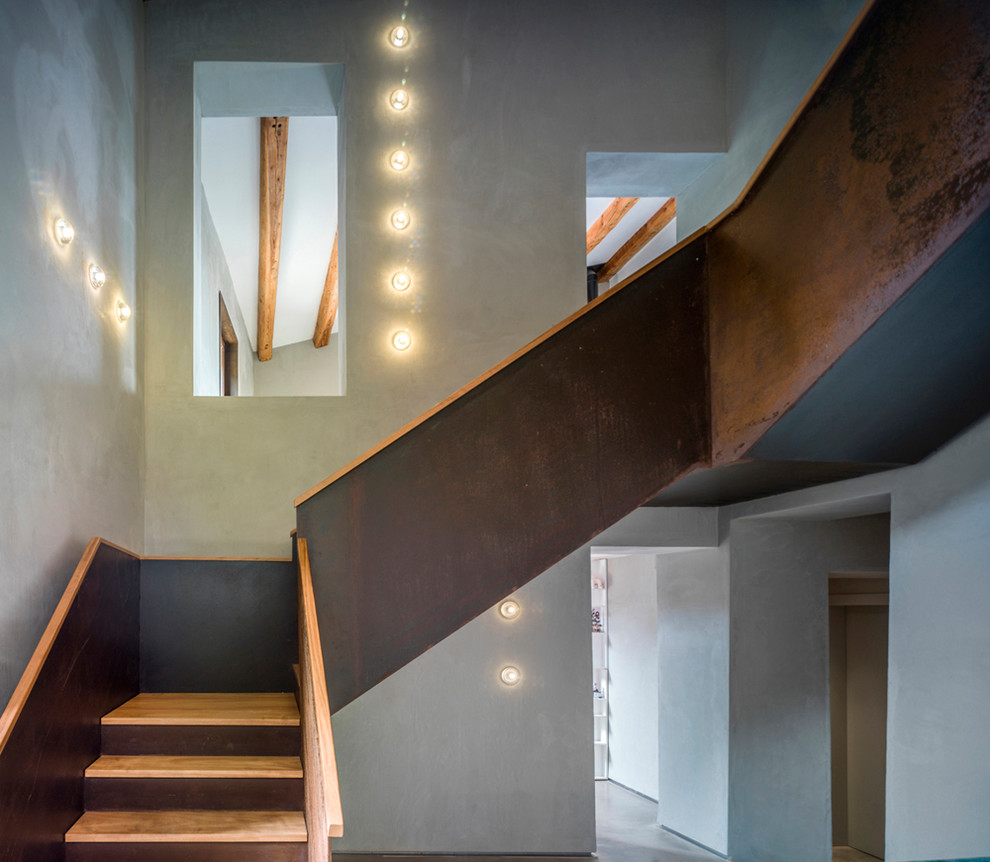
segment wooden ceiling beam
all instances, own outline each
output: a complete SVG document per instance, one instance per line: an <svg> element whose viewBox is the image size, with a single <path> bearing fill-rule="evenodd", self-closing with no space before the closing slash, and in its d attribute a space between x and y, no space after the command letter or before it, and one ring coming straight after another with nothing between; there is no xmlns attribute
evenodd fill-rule
<svg viewBox="0 0 990 862"><path fill-rule="evenodd" d="M598 279L600 283L608 281L613 277L666 226L671 222L676 215L676 199L671 196L660 208L613 256L598 272Z"/></svg>
<svg viewBox="0 0 990 862"><path fill-rule="evenodd" d="M335 230L330 260L320 304L313 339L314 347L320 348L326 345L329 341L338 309L338 232Z"/></svg>
<svg viewBox="0 0 990 862"><path fill-rule="evenodd" d="M257 354L260 361L270 360L272 354L283 210L287 145L288 117L262 117L260 121L261 127L261 146L259 232L258 321L257 340Z"/></svg>
<svg viewBox="0 0 990 862"><path fill-rule="evenodd" d="M588 230L586 236L586 254L590 254L618 224L639 199L634 197L617 197L610 202L604 211Z"/></svg>

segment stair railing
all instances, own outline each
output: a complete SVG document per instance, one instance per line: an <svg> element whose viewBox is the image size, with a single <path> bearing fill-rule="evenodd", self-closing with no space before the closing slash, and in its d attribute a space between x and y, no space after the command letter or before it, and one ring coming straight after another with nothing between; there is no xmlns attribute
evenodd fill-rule
<svg viewBox="0 0 990 862"><path fill-rule="evenodd" d="M306 539L296 538L299 603L299 632L300 708L304 781L304 804L307 827L310 862L327 862L330 858L330 838L343 835L343 821L324 664Z"/></svg>

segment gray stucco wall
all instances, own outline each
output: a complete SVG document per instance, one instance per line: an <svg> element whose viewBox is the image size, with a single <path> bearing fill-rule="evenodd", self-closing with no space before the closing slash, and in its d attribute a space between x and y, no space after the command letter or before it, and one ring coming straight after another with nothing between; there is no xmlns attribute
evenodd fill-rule
<svg viewBox="0 0 990 862"><path fill-rule="evenodd" d="M990 852L990 830L984 801L990 797L990 757L983 718L990 709L990 628L985 624L990 603L986 562L990 557L990 420L988 416L917 466L721 509L723 519L757 515L817 518L890 508L890 581L886 817L886 859L890 862L987 857ZM733 745L761 746L764 735L754 730L751 740L734 732ZM810 762L827 757L827 742L822 739ZM746 773L733 770L731 783L745 783ZM734 622L743 610L733 607ZM818 817L817 807L808 816Z"/></svg>
<svg viewBox="0 0 990 862"><path fill-rule="evenodd" d="M586 853L595 850L594 810L590 564L591 545L586 545L515 593L523 612L510 624L489 610L334 715L333 725L345 819L345 837L334 840L334 851L409 851L443 853ZM596 550L625 546L713 546L717 541L717 519L714 509L640 509L597 537ZM509 663L521 668L523 681L509 690L496 680L500 668Z"/></svg>
<svg viewBox="0 0 990 862"><path fill-rule="evenodd" d="M151 552L284 555L293 521L291 500L576 309L585 300L585 151L713 151L725 143L724 0L625 3L419 0L408 9L414 42L401 54L385 43L400 8L389 2L270 3L265 0L207 0L193 4L147 3L148 100L147 245L144 273L148 287L146 540ZM221 60L345 63L346 232L342 237L347 289L347 395L340 398L256 399L195 399L192 394L194 152L193 61ZM416 166L401 177L388 175L383 158L403 138ZM400 238L385 224L390 210L407 199L415 224ZM387 94L405 76L413 101L408 111L396 116L386 107ZM407 297L388 289L387 276L400 264L408 265L417 282ZM406 354L395 354L387 339L399 327L410 327L416 343ZM213 514L227 507L224 488L242 488L221 523Z"/></svg>
<svg viewBox="0 0 990 862"><path fill-rule="evenodd" d="M5 0L0 3L0 104L5 107L0 137L0 245L3 274L0 285L0 469L0 701L5 705L89 539L97 534L141 552L143 525L142 461L143 435L141 329L146 318L138 297L138 109L141 85L141 4L135 0L53 0L28 4ZM76 240L65 248L54 242L53 223L61 214L75 226ZM93 260L108 273L108 283L97 293L88 285L87 270ZM134 309L134 317L123 327L114 317L114 305L120 297Z"/></svg>
<svg viewBox="0 0 990 862"><path fill-rule="evenodd" d="M658 775L657 618L657 558L653 555L616 556L608 560L608 615L607 620L608 654L608 684L609 778L653 800L658 799Z"/></svg>
<svg viewBox="0 0 990 862"><path fill-rule="evenodd" d="M860 0L726 0L726 107L728 151L678 197L678 236L682 238L690 235L734 202L853 22L863 4Z"/></svg>
<svg viewBox="0 0 990 862"><path fill-rule="evenodd" d="M729 588L728 547L661 555L657 558L658 576L657 588L659 665L659 824L724 855L727 851L728 831L729 683Z"/></svg>
<svg viewBox="0 0 990 862"><path fill-rule="evenodd" d="M886 859L896 862L903 860L990 857L990 819L986 815L990 789L990 747L985 719L990 709L990 424L989 418L909 473L910 481L899 485L892 498L890 590L886 834Z"/></svg>
<svg viewBox="0 0 990 862"><path fill-rule="evenodd" d="M730 624L729 855L739 862L829 862L831 855L828 609L827 581L830 570L884 569L887 563L887 519L877 516L817 523L771 519L735 520L730 526Z"/></svg>

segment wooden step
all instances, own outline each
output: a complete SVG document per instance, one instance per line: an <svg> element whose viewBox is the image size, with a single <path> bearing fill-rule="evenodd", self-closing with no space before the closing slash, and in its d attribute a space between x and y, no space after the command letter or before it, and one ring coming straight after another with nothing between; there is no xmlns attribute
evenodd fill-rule
<svg viewBox="0 0 990 862"><path fill-rule="evenodd" d="M304 804L303 773L299 757L158 756L103 756L85 770L85 808L92 811L101 810L256 810L289 811L302 809Z"/></svg>
<svg viewBox="0 0 990 862"><path fill-rule="evenodd" d="M65 843L162 843L166 842L245 843L291 843L304 842L308 839L302 811L88 811L66 832Z"/></svg>
<svg viewBox="0 0 990 862"><path fill-rule="evenodd" d="M103 726L266 726L299 727L299 713L293 693L141 693L101 718Z"/></svg>
<svg viewBox="0 0 990 862"><path fill-rule="evenodd" d="M303 778L301 759L297 757L241 756L118 756L103 755L84 771L87 778L119 779L124 778L173 778L202 779L223 778L286 779Z"/></svg>

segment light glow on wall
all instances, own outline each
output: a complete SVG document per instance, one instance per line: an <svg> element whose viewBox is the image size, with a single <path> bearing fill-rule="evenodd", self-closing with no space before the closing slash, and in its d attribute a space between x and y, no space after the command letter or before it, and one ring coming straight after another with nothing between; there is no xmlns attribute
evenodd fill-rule
<svg viewBox="0 0 990 862"><path fill-rule="evenodd" d="M391 281L391 285L394 290L398 292L402 292L408 289L412 283L412 277L406 270L399 270L393 274Z"/></svg>
<svg viewBox="0 0 990 862"><path fill-rule="evenodd" d="M57 241L63 246L71 243L74 238L74 228L66 219L59 217L54 224L54 231Z"/></svg>
<svg viewBox="0 0 990 862"><path fill-rule="evenodd" d="M410 161L410 156L404 149L399 149L392 152L389 158L389 166L395 171L400 172L405 170L409 167Z"/></svg>
<svg viewBox="0 0 990 862"><path fill-rule="evenodd" d="M403 48L409 45L411 37L411 33L408 27L404 25L398 25L392 29L389 35L389 41L392 46L398 48Z"/></svg>
<svg viewBox="0 0 990 862"><path fill-rule="evenodd" d="M510 599L501 603L499 607L499 612L502 617L509 620L517 618L521 609L519 604L514 600Z"/></svg>
<svg viewBox="0 0 990 862"><path fill-rule="evenodd" d="M407 229L411 222L411 217L407 210L403 209L397 209L390 215L390 223L394 229L399 231Z"/></svg>
<svg viewBox="0 0 990 862"><path fill-rule="evenodd" d="M390 93L389 102L392 108L397 111L405 110L410 105L410 97L408 92L402 88L397 88Z"/></svg>
<svg viewBox="0 0 990 862"><path fill-rule="evenodd" d="M412 344L412 335L406 330L399 330L392 335L392 345L395 350L400 351L404 351L410 348Z"/></svg>
<svg viewBox="0 0 990 862"><path fill-rule="evenodd" d="M518 684L521 679L521 673L519 669L513 666L505 666L500 673L500 678L503 684L510 686Z"/></svg>

